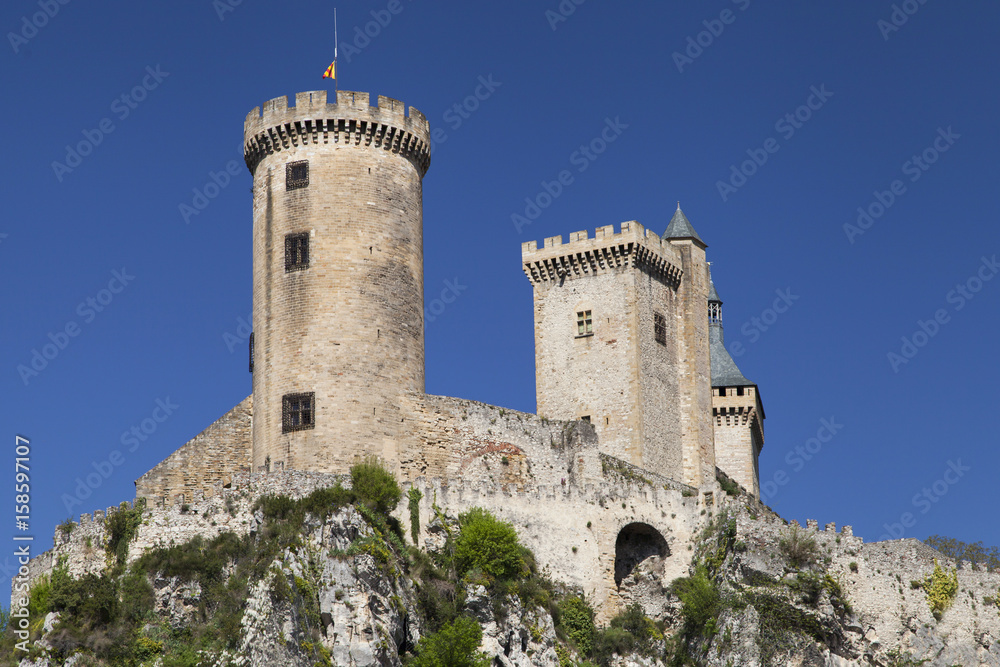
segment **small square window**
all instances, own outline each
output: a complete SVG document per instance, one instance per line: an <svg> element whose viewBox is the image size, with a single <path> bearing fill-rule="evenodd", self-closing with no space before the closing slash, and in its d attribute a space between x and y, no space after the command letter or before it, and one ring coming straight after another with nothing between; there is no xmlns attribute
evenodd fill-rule
<svg viewBox="0 0 1000 667"><path fill-rule="evenodd" d="M665 317L660 313L654 313L654 335L656 342L662 345L666 345L666 324Z"/></svg>
<svg viewBox="0 0 1000 667"><path fill-rule="evenodd" d="M737 387L736 391L736 395L739 396L744 396L744 387Z"/></svg>
<svg viewBox="0 0 1000 667"><path fill-rule="evenodd" d="M309 176L308 161L289 162L286 166L286 190L289 190L306 187L309 183Z"/></svg>
<svg viewBox="0 0 1000 667"><path fill-rule="evenodd" d="M282 415L282 433L315 428L315 405L314 392L298 394L291 394L283 396Z"/></svg>
<svg viewBox="0 0 1000 667"><path fill-rule="evenodd" d="M285 268L286 272L305 269L309 266L309 232L285 235Z"/></svg>
<svg viewBox="0 0 1000 667"><path fill-rule="evenodd" d="M588 310L588 311L577 312L577 336L593 335L593 326L592 311Z"/></svg>
<svg viewBox="0 0 1000 667"><path fill-rule="evenodd" d="M591 416L589 415L585 415L580 418L580 420L586 423L591 423Z"/></svg>

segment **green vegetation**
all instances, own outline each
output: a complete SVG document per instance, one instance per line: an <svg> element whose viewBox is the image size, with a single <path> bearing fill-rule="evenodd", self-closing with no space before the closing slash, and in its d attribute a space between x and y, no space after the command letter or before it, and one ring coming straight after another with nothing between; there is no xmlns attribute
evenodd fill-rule
<svg viewBox="0 0 1000 667"><path fill-rule="evenodd" d="M460 617L446 624L437 632L421 638L416 649L416 654L407 664L411 667L489 667L490 659L488 655L478 650L482 635L481 627L477 621L469 617Z"/></svg>
<svg viewBox="0 0 1000 667"><path fill-rule="evenodd" d="M350 468L352 487L356 499L364 503L374 510L384 515L388 515L399 503L402 493L400 487L391 473L385 469L377 459L370 457Z"/></svg>
<svg viewBox="0 0 1000 667"><path fill-rule="evenodd" d="M105 526L108 535L106 548L107 558L119 567L124 566L127 558L129 545L136 536L138 529L142 522L142 516L145 510L145 499L140 497L130 509L128 502L123 502L118 510L106 517Z"/></svg>
<svg viewBox="0 0 1000 667"><path fill-rule="evenodd" d="M183 544L149 551L127 568L128 548L142 522L144 505L140 499L132 509L126 505L106 518L108 566L102 573L73 578L63 565L55 569L50 578L37 581L30 594L29 609L32 620L32 642L41 634L40 619L50 611L60 612L60 622L48 637L56 665L78 652L112 666L135 667L161 659L163 667L192 667L204 661L200 654L217 655L223 650L238 650L243 612L252 584L269 575L273 577L271 593L276 600L287 600L298 612L303 633L294 643L316 665L331 665L329 653L322 647L318 592L319 573L317 563L310 557L302 576L293 576L271 566L284 552L302 549L306 523L324 520L335 511L353 503L373 529L374 536L367 539L388 554L386 560L397 561L403 552L400 527L386 514L400 501L401 493L393 477L374 462L367 461L352 469L352 490L337 486L316 491L297 501L284 496L262 496L252 509L263 513L264 522L253 537L224 533L209 541L199 536ZM178 631L154 614L154 593L149 582L159 575L198 584L201 591L193 622ZM0 642L0 664L14 664L14 636L7 631Z"/></svg>
<svg viewBox="0 0 1000 667"><path fill-rule="evenodd" d="M741 494L740 486L735 482L725 477L719 476L718 479L720 486L725 493L730 496L737 496Z"/></svg>
<svg viewBox="0 0 1000 667"><path fill-rule="evenodd" d="M1000 569L1000 548L994 546L986 547L982 542L966 543L956 539L937 535L933 535L924 540L925 543L940 552L944 556L957 562L967 560L978 566L983 566L992 571Z"/></svg>
<svg viewBox="0 0 1000 667"><path fill-rule="evenodd" d="M486 576L486 582L508 582L524 573L525 565L523 554L524 549L519 544L516 532L511 524L500 521L484 510L478 508L474 508L459 517L461 529L455 545L455 562L458 574L462 576L480 574Z"/></svg>
<svg viewBox="0 0 1000 667"><path fill-rule="evenodd" d="M418 489L414 487L409 490L408 495L408 507L410 515L410 526L412 542L417 546L418 542L420 529L419 514L419 503L423 496L422 492Z"/></svg>
<svg viewBox="0 0 1000 667"><path fill-rule="evenodd" d="M585 599L579 596L569 596L560 601L558 607L560 613L561 627L567 636L580 653L584 655L589 655L593 648L596 631L594 620L594 612Z"/></svg>
<svg viewBox="0 0 1000 667"><path fill-rule="evenodd" d="M924 591L932 613L937 620L941 619L944 613L951 605L958 593L958 586L957 569L953 569L950 574L946 569L942 569L935 558L935 568L932 574L928 575L919 585Z"/></svg>
<svg viewBox="0 0 1000 667"><path fill-rule="evenodd" d="M64 538L68 538L76 527L76 523L74 522L72 518L67 518L57 527L63 534Z"/></svg>
<svg viewBox="0 0 1000 667"><path fill-rule="evenodd" d="M789 536L779 541L779 549L788 562L793 568L798 569L814 565L819 555L819 550L814 539L803 534L797 526L793 526Z"/></svg>

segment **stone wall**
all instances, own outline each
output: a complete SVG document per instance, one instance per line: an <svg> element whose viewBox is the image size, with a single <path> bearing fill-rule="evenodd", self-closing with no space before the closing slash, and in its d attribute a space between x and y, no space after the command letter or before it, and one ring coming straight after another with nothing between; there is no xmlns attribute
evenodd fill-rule
<svg viewBox="0 0 1000 667"><path fill-rule="evenodd" d="M602 471L593 427L583 422L558 421L465 399L427 395L410 395L401 408L407 414L405 455L397 472L402 480L422 477L438 477L515 485L524 488L540 484L572 484L599 479Z"/></svg>
<svg viewBox="0 0 1000 667"><path fill-rule="evenodd" d="M136 483L136 498L146 498L151 502L159 502L190 499L197 493L205 493L234 473L249 470L251 449L251 427L254 397L250 396L134 482Z"/></svg>
<svg viewBox="0 0 1000 667"><path fill-rule="evenodd" d="M828 572L837 579L856 614L856 625L847 628L858 636L887 648L920 655L938 654L934 664L973 664L947 653L955 647L978 646L980 660L974 664L1000 664L1000 610L996 604L988 604L984 599L1000 597L1000 573L975 569L968 563L956 563L918 540L910 539L865 543L846 525L838 532L834 523L828 523L822 531L811 519L804 528L796 528L817 541L820 557ZM780 578L787 572L779 545L798 524L788 525L770 515L747 512L741 515L738 524L738 538L748 544L743 572L758 571ZM957 568L959 592L951 607L937 621L932 614L924 591L911 585L933 572L936 559L943 568Z"/></svg>
<svg viewBox="0 0 1000 667"><path fill-rule="evenodd" d="M475 465L467 465L470 474L453 478L453 483L437 478L418 478L404 485L404 490L414 486L424 493L419 505L421 542L441 538L432 524L438 512L454 515L479 506L514 524L523 543L535 552L539 563L557 579L586 591L604 621L622 609L631 600L628 587L615 584L616 541L625 526L648 526L661 535L670 549L657 574L666 583L687 573L691 554L686 545L726 499L722 494L695 494L660 477L613 466L604 477L588 483L564 483L564 473L555 466L562 454L552 456L553 467L512 481L500 471L499 450L486 452L487 466L479 452L474 453ZM149 549L183 543L199 535L208 541L224 531L244 535L258 524L251 510L257 498L266 494L285 494L296 498L339 481L349 486L349 477L334 474L289 471L265 473L236 473L226 487L220 483L209 493L197 493L183 503L148 504L127 559L131 563ZM29 564L30 579L49 574L63 557L73 575L103 571L107 562L104 516L117 508L85 514L69 533L56 529L54 548L35 557ZM406 497L394 513L404 526L410 526ZM566 449L557 444L555 452Z"/></svg>

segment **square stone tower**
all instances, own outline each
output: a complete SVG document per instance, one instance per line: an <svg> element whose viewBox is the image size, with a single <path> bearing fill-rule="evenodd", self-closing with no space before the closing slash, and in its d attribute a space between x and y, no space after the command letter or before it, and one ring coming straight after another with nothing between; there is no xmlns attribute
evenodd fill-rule
<svg viewBox="0 0 1000 667"><path fill-rule="evenodd" d="M534 290L537 407L539 415L559 419L582 419L593 423L602 452L698 488L713 481L715 469L706 306L709 282L703 244L696 235L662 239L635 221L622 223L619 234L610 226L598 228L594 239L585 231L573 233L566 245L560 236L545 239L542 249L534 241L522 244L522 264Z"/></svg>

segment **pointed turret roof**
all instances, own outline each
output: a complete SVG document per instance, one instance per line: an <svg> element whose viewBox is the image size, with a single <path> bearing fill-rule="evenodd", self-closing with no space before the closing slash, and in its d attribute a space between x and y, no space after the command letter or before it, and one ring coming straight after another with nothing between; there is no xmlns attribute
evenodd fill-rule
<svg viewBox="0 0 1000 667"><path fill-rule="evenodd" d="M713 281L710 276L710 292L708 298L708 302L719 302L721 305L722 301L719 296Z"/></svg>
<svg viewBox="0 0 1000 667"><path fill-rule="evenodd" d="M748 386L754 384L743 375L724 344L724 332L721 317L721 307L722 301L718 294L709 271L710 289L708 299L709 303L715 302L719 304L718 309L718 319L711 321L709 327L710 349L711 382L713 387Z"/></svg>
<svg viewBox="0 0 1000 667"><path fill-rule="evenodd" d="M751 386L755 384L746 378L739 369L725 346L722 325L710 326L710 349L711 383L713 387Z"/></svg>
<svg viewBox="0 0 1000 667"><path fill-rule="evenodd" d="M699 236L681 209L680 202L678 202L677 209L664 234L663 238L672 239L692 239L697 240L702 246L707 245Z"/></svg>

